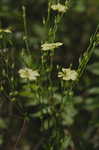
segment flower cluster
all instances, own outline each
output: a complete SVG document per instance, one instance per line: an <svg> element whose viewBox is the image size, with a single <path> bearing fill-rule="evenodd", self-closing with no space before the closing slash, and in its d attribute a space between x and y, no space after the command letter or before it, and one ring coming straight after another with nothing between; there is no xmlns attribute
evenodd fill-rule
<svg viewBox="0 0 99 150"><path fill-rule="evenodd" d="M59 3L57 4L55 4L51 5L51 9L55 11L62 12L60 13L65 13L67 11L68 7L67 5L63 5Z"/></svg>
<svg viewBox="0 0 99 150"><path fill-rule="evenodd" d="M28 68L23 68L25 69L21 69L18 71L20 75L20 77L25 79L32 80L36 80L38 76L40 76L37 70L33 70Z"/></svg>
<svg viewBox="0 0 99 150"><path fill-rule="evenodd" d="M42 50L45 51L52 50L64 44L60 42L55 42L57 43L45 43L41 45Z"/></svg>
<svg viewBox="0 0 99 150"><path fill-rule="evenodd" d="M73 80L73 81L77 79L78 75L76 71L74 70L69 69L71 68L62 68L62 72L60 72L58 73L58 77L63 79L64 80L68 81L69 80Z"/></svg>

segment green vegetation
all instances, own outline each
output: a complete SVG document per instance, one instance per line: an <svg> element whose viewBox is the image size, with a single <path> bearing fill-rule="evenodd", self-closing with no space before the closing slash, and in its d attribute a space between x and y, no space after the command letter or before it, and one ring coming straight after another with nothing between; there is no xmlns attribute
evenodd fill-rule
<svg viewBox="0 0 99 150"><path fill-rule="evenodd" d="M96 0L79 0L75 1L61 0L41 0L37 1L33 0L21 0L14 2L11 0L1 0L0 5L0 80L0 149L5 150L99 150L99 79L99 24L99 2Z"/></svg>

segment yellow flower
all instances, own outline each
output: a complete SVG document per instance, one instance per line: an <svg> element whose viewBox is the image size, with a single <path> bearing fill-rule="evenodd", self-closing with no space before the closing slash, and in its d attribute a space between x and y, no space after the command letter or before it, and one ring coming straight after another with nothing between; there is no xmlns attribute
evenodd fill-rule
<svg viewBox="0 0 99 150"><path fill-rule="evenodd" d="M45 43L41 45L42 50L45 51L52 50L62 45L63 45L63 43L57 42L55 43Z"/></svg>
<svg viewBox="0 0 99 150"><path fill-rule="evenodd" d="M59 3L57 4L55 4L51 5L51 9L55 11L62 12L63 13L67 11L68 7L67 5L63 5Z"/></svg>
<svg viewBox="0 0 99 150"><path fill-rule="evenodd" d="M33 70L28 68L23 68L25 69L21 69L17 72L19 72L21 78L23 78L31 80L36 80L38 76L40 76L37 70Z"/></svg>
<svg viewBox="0 0 99 150"><path fill-rule="evenodd" d="M58 73L58 77L63 79L64 80L68 81L69 80L73 80L73 81L77 79L78 75L76 71L74 70L69 69L71 68L62 68L62 72L60 72Z"/></svg>

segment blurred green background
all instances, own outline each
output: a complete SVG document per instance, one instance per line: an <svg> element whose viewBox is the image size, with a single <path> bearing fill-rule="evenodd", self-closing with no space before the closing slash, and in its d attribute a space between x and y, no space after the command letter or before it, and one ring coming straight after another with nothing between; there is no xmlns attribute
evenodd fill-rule
<svg viewBox="0 0 99 150"><path fill-rule="evenodd" d="M67 13L65 15L64 19L63 19L58 32L57 36L57 40L62 40L60 41L64 43L64 49L60 50L57 55L55 59L55 61L59 63L68 64L72 63L74 64L78 64L78 60L81 55L83 51L85 51L88 45L89 39L93 32L94 32L99 21L99 1L97 0L77 0L75 1L71 0L71 6ZM36 51L37 52L40 47L40 45L41 41L45 39L45 33L43 23L43 18L46 17L47 13L47 0L38 0L40 1L32 0L21 0L17 1L9 0L1 0L0 3L0 26L3 27L10 27L13 31L14 35L13 36L14 45L16 45L17 49L20 49L23 45L24 44L22 40L24 31L23 27L22 10L22 5L26 6L27 21L28 27L29 43L32 51ZM59 58L60 54L62 57Z"/></svg>
<svg viewBox="0 0 99 150"><path fill-rule="evenodd" d="M54 63L63 66L69 67L70 64L73 64L74 69L75 67L76 69L79 63L79 59L88 46L90 37L95 31L96 27L99 22L99 0L71 0L71 4L70 8L65 15L61 23L58 31L56 40L64 43L63 47L57 51L54 59ZM99 47L97 46L94 53L92 58L89 63L86 71L78 86L75 90L76 95L74 98L78 102L77 106L78 114L75 119L75 121L71 129L74 135L73 139L78 146L78 150L99 150ZM39 58L40 52L39 52L41 41L45 39L45 30L43 24L43 17L47 17L47 0L0 0L0 28L9 28L13 31L13 35L8 38L13 41L13 46L8 44L7 47L9 51L14 49L17 57L17 52L21 51L24 46L23 35L24 32L22 14L22 5L26 6L26 14L28 29L28 35L29 39L30 50L34 52L35 61L39 64ZM10 122L11 118L6 118L7 110L3 110L6 109L6 106L2 104L2 100L0 97L0 148L3 150L13 150L13 143L15 143L15 135L19 130L21 126L21 120L18 127L17 121L14 117L13 122ZM39 134L37 129L33 129L32 122L27 126L29 132L25 135L27 139L23 145L20 149L25 150L32 150L36 142L37 144L38 136L34 140L32 134ZM10 128L12 123L12 129ZM38 127L39 129L39 124Z"/></svg>

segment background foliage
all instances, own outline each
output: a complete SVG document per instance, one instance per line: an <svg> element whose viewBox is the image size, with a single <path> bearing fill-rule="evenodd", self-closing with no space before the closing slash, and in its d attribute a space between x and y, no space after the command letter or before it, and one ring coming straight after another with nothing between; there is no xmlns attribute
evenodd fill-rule
<svg viewBox="0 0 99 150"><path fill-rule="evenodd" d="M33 58L32 62L36 62L37 65L39 65L40 52L39 50L41 41L45 40L46 34L43 24L43 20L42 16L46 17L47 13L47 0L41 0L38 1L34 0L19 0L15 1L11 0L0 0L0 28L10 28L14 33L10 35L6 35L9 37L5 37L6 45L6 49L2 49L4 43L0 35L0 54L3 50L3 56L0 55L0 83L5 86L5 92L9 95L10 93L10 101L3 91L2 86L0 88L0 148L3 150L10 150L14 149L17 137L19 136L20 130L22 130L23 118L27 116L26 112L27 113L32 114L29 112L35 111L39 112L42 106L33 107L30 100L32 95L34 97L38 96L34 94L38 87L30 87L34 91L31 96L31 91L27 91L28 87L23 86L26 91L25 93L22 93L21 88L22 88L18 78L16 78L18 70L23 61L28 62L27 57L21 53L20 59L19 56L20 51L25 48L23 39L24 33L22 14L22 6L25 5L26 7L26 11L28 27L28 39L30 51L33 51ZM67 117L65 117L67 124L67 128L69 128L69 134L66 129L66 135L71 134L72 136L73 146L72 150L99 150L99 86L99 47L97 47L84 75L79 84L75 90L75 96L73 96L75 108L70 108L66 109ZM64 67L69 67L70 62L74 68L77 68L79 59L88 46L91 34L94 32L99 21L99 0L78 0L74 1L72 0L70 8L64 17L60 25L57 36L57 42L60 38L64 45L62 48L56 52L54 59L54 65L58 64ZM41 122L36 118L33 119L31 114L29 120L26 118L25 126L22 132L22 137L18 145L18 150L25 150L40 149L39 146L43 139L42 137L47 135L39 130ZM53 76L54 82L58 82L56 80L55 71ZM55 95L55 98L60 101L60 95ZM19 111L22 110L22 104L24 103L24 112ZM21 100L20 97L18 102L14 100L21 96ZM6 60L6 66L3 60ZM68 150L71 150L71 147L68 147ZM11 79L12 80L8 81L9 77ZM8 72L10 68L12 71ZM29 101L27 103L26 97ZM36 65L32 66L36 68ZM14 74L14 78L11 78ZM23 116L19 115L23 113ZM7 73L8 79L6 76ZM20 110L17 109L21 108Z"/></svg>

